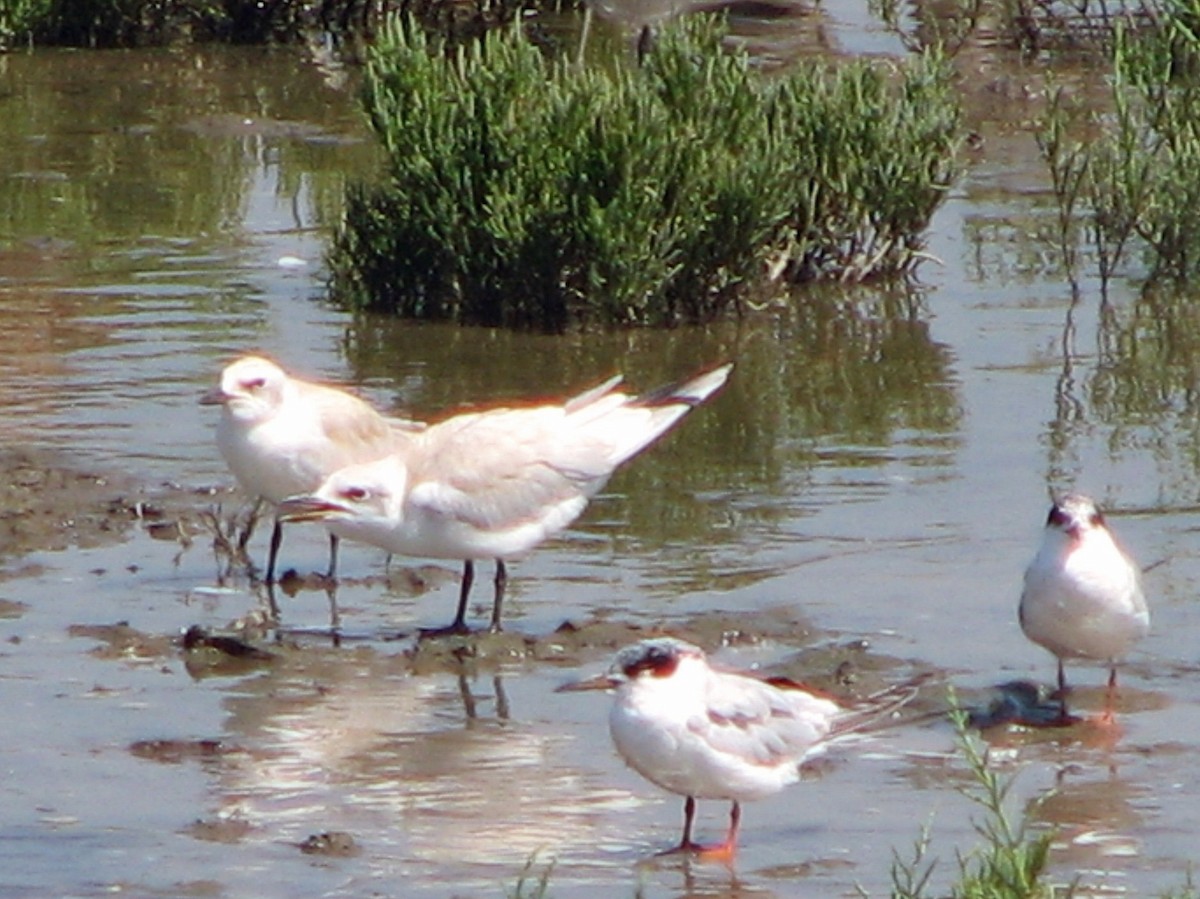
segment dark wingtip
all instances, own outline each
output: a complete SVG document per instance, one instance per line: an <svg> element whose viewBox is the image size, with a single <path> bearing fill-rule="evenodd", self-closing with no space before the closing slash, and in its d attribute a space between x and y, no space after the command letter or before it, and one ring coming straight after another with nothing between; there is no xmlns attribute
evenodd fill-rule
<svg viewBox="0 0 1200 899"><path fill-rule="evenodd" d="M683 405L693 408L708 400L726 384L735 364L729 361L705 370L684 380L665 385L639 396L637 403L642 406Z"/></svg>

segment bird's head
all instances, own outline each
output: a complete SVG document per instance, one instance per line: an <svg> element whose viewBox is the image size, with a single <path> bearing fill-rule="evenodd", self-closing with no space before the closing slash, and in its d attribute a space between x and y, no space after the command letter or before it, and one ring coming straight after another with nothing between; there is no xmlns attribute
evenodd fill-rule
<svg viewBox="0 0 1200 899"><path fill-rule="evenodd" d="M271 417L283 402L288 382L288 376L278 365L262 357L246 356L232 363L223 370L219 386L205 393L199 403L206 405L221 405L229 416L245 424L252 425Z"/></svg>
<svg viewBox="0 0 1200 899"><path fill-rule="evenodd" d="M629 681L652 678L669 678L688 659L704 661L704 653L699 647L673 637L659 637L644 640L622 649L615 658L612 668L613 673Z"/></svg>
<svg viewBox="0 0 1200 899"><path fill-rule="evenodd" d="M390 456L374 462L347 466L331 474L313 494L288 497L278 505L279 519L284 522L303 521L319 521L365 531L390 528L400 523L407 475L404 464L394 457Z"/></svg>
<svg viewBox="0 0 1200 899"><path fill-rule="evenodd" d="M1106 528L1103 515L1093 500L1086 496L1072 493L1061 497L1053 503L1049 512L1046 526L1048 530L1058 531L1077 542L1083 539L1089 531Z"/></svg>
<svg viewBox="0 0 1200 899"><path fill-rule="evenodd" d="M681 640L669 637L661 637L644 640L626 647L619 651L608 671L603 674L566 684L558 688L559 692L612 689L630 684L670 678L678 669L681 663L685 663L689 660L703 663L706 657L700 648Z"/></svg>

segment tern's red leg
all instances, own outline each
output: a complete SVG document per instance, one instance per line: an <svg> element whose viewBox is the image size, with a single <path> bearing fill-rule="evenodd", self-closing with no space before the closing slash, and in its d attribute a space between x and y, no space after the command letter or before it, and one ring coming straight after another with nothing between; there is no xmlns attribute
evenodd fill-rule
<svg viewBox="0 0 1200 899"><path fill-rule="evenodd" d="M699 854L701 858L722 861L727 863L732 861L735 855L740 824L741 811L739 801L732 801L729 827L725 841L720 844L700 849Z"/></svg>
<svg viewBox="0 0 1200 899"><path fill-rule="evenodd" d="M1117 683L1117 670L1115 666L1110 669L1110 674L1106 694L1105 708L1099 722L1103 725L1112 725L1115 721L1115 707Z"/></svg>
<svg viewBox="0 0 1200 899"><path fill-rule="evenodd" d="M740 805L736 800L732 804L729 829L724 842L713 846L705 846L692 841L692 831L696 809L695 798L690 796L685 799L684 809L685 813L683 834L680 843L674 848L658 853L660 855L668 855L680 853L694 853L700 858L727 862L731 861L735 853L741 814Z"/></svg>

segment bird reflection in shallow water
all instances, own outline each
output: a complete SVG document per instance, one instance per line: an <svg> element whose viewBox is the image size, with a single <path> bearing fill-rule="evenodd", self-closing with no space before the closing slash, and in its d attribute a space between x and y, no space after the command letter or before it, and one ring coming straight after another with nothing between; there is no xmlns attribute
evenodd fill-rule
<svg viewBox="0 0 1200 899"><path fill-rule="evenodd" d="M1152 790L1119 775L1116 764L1106 764L1099 770L1073 763L1055 771L1053 787L1028 800L1025 819L1052 828L1056 833L1056 862L1070 870L1087 871L1089 885L1104 893L1103 883L1095 883L1096 878L1111 879L1110 887L1122 883L1127 875L1119 870L1141 853L1141 840L1134 835L1144 831L1145 821L1137 808L1146 802Z"/></svg>
<svg viewBox="0 0 1200 899"><path fill-rule="evenodd" d="M328 635L333 646L340 646L342 641L341 620L337 599L338 581L330 578L319 577L319 589L325 593L329 607L329 622ZM275 582L265 581L255 587L264 601L270 621L277 633L281 631L281 614L275 591ZM280 586L288 596L296 596L305 582L289 571L280 581Z"/></svg>

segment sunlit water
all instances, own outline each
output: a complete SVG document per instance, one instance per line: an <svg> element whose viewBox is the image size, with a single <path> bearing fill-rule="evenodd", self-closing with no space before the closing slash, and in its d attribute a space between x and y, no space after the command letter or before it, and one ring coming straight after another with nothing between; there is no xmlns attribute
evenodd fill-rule
<svg viewBox="0 0 1200 899"><path fill-rule="evenodd" d="M1154 630L1124 671L1124 733L1108 744L1008 739L995 761L1019 776L1015 807L1056 828L1055 877L1140 895L1181 885L1200 825L1193 755L1200 744L1195 694L1197 474L1192 349L1200 323L1183 302L1142 298L1118 283L1103 310L1092 288L1075 304L1045 240L1053 216L1031 138L1001 123L984 132L990 144L935 221L920 292L819 294L792 311L702 330L547 338L355 318L322 305L322 249L346 173L369 173L373 156L344 76L288 52L225 50L0 56L0 441L7 447L56 450L63 465L129 478L147 501L175 487L202 492L231 482L213 446L213 412L195 402L229 358L259 350L306 374L350 384L381 407L429 418L468 404L566 393L622 370L635 388L651 387L725 357L739 361L729 390L617 476L571 533L514 565L510 628L536 636L595 615L666 627L704 613L785 615L821 634L723 652L729 664L773 664L809 640L868 639L876 652L943 669L964 689L1020 678L1051 680L1053 660L1023 639L1014 617L1022 570L1037 543L1050 489L1076 484L1097 496L1147 572ZM747 807L737 868L646 859L677 838L682 806L620 766L607 740L605 696L552 693L575 670L527 661L465 667L461 676L416 673L388 635L450 620L453 574L419 596L351 583L337 595L348 640L338 648L315 636L308 661L239 676L192 679L177 655L93 655L97 642L67 628L124 621L149 634L173 635L192 624L223 626L260 602L243 584L223 585L201 532L187 549L132 524L111 546L26 552L0 546L0 598L25 606L0 622L0 683L7 715L0 733L0 895L504 895L531 857L556 896L807 895L887 894L892 849L904 856L927 823L943 880L976 841L948 726L908 728L832 753L832 763L785 795ZM129 750L139 740L223 740L219 755L157 762ZM323 593L280 598L288 627L319 633L329 619ZM306 569L324 564L324 536L314 528L289 529L283 563ZM887 39L852 17L822 24L843 51L878 50ZM362 851L350 859L304 855L296 846L322 831L351 832ZM341 571L357 577L384 572L380 552L347 546ZM720 833L728 808L702 802L702 834ZM1074 682L1096 688L1103 672L1073 668ZM244 826L235 840L212 839L211 826Z"/></svg>

